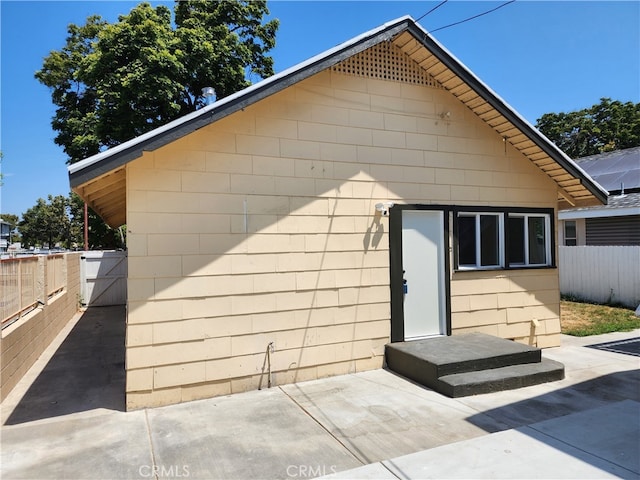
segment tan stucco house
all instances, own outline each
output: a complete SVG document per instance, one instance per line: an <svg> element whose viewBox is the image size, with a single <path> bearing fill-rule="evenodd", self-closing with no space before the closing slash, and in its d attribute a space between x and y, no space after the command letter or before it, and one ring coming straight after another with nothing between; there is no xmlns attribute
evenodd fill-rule
<svg viewBox="0 0 640 480"><path fill-rule="evenodd" d="M382 367L385 343L432 336L479 331L541 347L559 345L559 293L555 237L558 208L606 203L606 192L408 16L361 35L303 63L146 134L69 167L71 187L112 226L127 224L128 282L126 356L127 408L166 404L254 389L268 383L281 384Z"/></svg>

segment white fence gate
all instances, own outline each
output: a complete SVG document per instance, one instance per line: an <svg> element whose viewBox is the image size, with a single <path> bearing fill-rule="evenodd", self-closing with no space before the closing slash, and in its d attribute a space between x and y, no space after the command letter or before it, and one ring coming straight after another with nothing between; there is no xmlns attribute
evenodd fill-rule
<svg viewBox="0 0 640 480"><path fill-rule="evenodd" d="M599 303L619 303L635 309L640 303L640 246L559 246L559 266L560 288L561 294Z"/></svg>
<svg viewBox="0 0 640 480"><path fill-rule="evenodd" d="M127 255L125 251L85 251L81 258L81 280L82 304L86 306L105 306L126 304Z"/></svg>

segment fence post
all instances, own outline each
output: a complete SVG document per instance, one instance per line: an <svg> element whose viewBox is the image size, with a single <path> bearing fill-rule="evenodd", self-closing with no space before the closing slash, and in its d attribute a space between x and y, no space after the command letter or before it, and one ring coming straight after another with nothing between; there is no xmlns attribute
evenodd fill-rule
<svg viewBox="0 0 640 480"><path fill-rule="evenodd" d="M41 302L43 306L48 304L48 297L47 293L48 285L48 277L46 257L41 255L38 256L37 273L37 285L36 298Z"/></svg>
<svg viewBox="0 0 640 480"><path fill-rule="evenodd" d="M17 263L16 261L17 279L18 304L19 317L24 307L23 305L22 282L22 270L19 260Z"/></svg>

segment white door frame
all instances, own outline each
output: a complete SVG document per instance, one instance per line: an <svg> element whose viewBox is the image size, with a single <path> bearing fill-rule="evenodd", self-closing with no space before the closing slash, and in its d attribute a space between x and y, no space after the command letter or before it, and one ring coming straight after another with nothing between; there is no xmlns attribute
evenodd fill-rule
<svg viewBox="0 0 640 480"><path fill-rule="evenodd" d="M403 210L402 215L403 281L405 290L404 305L404 340L413 340L433 336L440 336L446 334L444 287L444 212L429 210Z"/></svg>
<svg viewBox="0 0 640 480"><path fill-rule="evenodd" d="M439 266L440 284L441 289L439 293L440 315L440 335L451 335L450 308L450 242L449 238L450 212L452 207L444 206L418 205L396 205L390 209L390 271L391 293L391 341L395 342L415 339L419 337L405 338L405 313L404 272L409 265L405 266L403 260L403 212L410 211L419 211L439 213L442 237L439 246L441 255L438 261ZM407 295L416 294L414 287L409 282Z"/></svg>

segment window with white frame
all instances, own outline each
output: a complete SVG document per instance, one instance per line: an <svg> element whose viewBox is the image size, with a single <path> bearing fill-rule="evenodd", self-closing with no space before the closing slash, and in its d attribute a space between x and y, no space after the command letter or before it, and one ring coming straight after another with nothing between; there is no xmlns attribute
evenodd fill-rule
<svg viewBox="0 0 640 480"><path fill-rule="evenodd" d="M458 268L484 269L493 268L499 268L504 265L503 230L503 213L469 212L460 212L458 216Z"/></svg>
<svg viewBox="0 0 640 480"><path fill-rule="evenodd" d="M550 229L550 216L546 214L510 213L508 216L508 253L507 255L509 266L545 266L551 264Z"/></svg>
<svg viewBox="0 0 640 480"><path fill-rule="evenodd" d="M564 223L564 246L577 246L577 226L575 220L565 220Z"/></svg>
<svg viewBox="0 0 640 480"><path fill-rule="evenodd" d="M462 270L539 267L552 265L552 254L551 213L504 210L506 211L485 212L481 211L476 212L470 211L458 212L455 223L457 244L457 269Z"/></svg>

